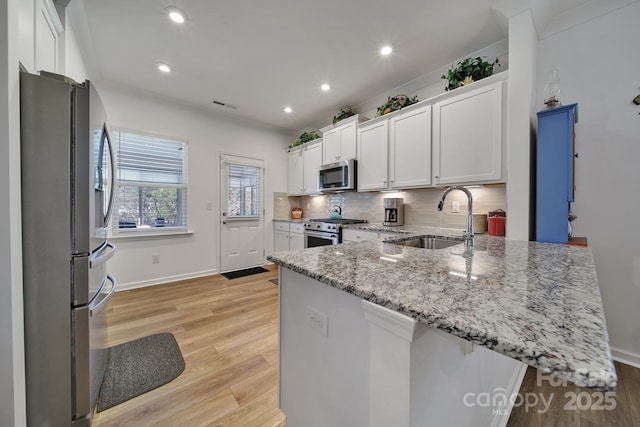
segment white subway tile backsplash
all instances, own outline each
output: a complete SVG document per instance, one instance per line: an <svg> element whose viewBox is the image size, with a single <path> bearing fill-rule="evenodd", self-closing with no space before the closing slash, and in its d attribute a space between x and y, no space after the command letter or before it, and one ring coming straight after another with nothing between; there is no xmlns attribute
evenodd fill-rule
<svg viewBox="0 0 640 427"><path fill-rule="evenodd" d="M286 204L281 200L283 193L274 193L274 218L288 218L292 207L302 207L304 218L328 218L332 206L339 205L342 209L342 218L352 218L365 219L370 222L379 223L383 221L384 214L383 199L389 197L399 197L404 199L404 223L408 225L456 228L464 228L466 223L467 205L467 197L463 192L457 191L452 192L448 195L442 212L437 211L437 206L444 190L443 188L431 188L390 193L372 192L348 192L330 195L314 196L290 197ZM473 213L485 213L499 208L506 210L506 185L492 185L470 189L473 196ZM460 206L460 213L451 213L451 201L458 201Z"/></svg>

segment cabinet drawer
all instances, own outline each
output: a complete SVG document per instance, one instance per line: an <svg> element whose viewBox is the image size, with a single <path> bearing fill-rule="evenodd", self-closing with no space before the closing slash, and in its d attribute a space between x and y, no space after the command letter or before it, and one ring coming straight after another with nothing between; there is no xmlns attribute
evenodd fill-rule
<svg viewBox="0 0 640 427"><path fill-rule="evenodd" d="M379 234L379 238L383 238L394 237L398 237L402 235L404 233L386 232L382 232L380 233Z"/></svg>
<svg viewBox="0 0 640 427"><path fill-rule="evenodd" d="M299 223L291 223L290 225L290 229L289 229L291 233L302 233L304 232L304 228L303 224Z"/></svg>
<svg viewBox="0 0 640 427"><path fill-rule="evenodd" d="M278 231L284 231L289 232L290 228L290 224L286 222L275 222L275 230Z"/></svg>
<svg viewBox="0 0 640 427"><path fill-rule="evenodd" d="M343 241L357 242L362 241L378 239L378 232L372 231L358 230L345 229L343 232Z"/></svg>

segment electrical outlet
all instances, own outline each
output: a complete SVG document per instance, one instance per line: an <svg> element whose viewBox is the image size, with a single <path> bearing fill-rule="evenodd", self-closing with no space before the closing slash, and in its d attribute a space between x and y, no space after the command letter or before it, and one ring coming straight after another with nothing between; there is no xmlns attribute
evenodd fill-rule
<svg viewBox="0 0 640 427"><path fill-rule="evenodd" d="M213 210L213 202L211 201L207 201L206 204L206 210L209 211Z"/></svg>
<svg viewBox="0 0 640 427"><path fill-rule="evenodd" d="M328 320L326 315L309 306L307 308L307 320L309 324L315 330L321 335L327 337L328 335Z"/></svg>
<svg viewBox="0 0 640 427"><path fill-rule="evenodd" d="M152 264L156 264L160 263L160 254L152 254L151 257Z"/></svg>
<svg viewBox="0 0 640 427"><path fill-rule="evenodd" d="M459 201L452 201L451 204L451 212L454 213L459 213L460 211L460 205Z"/></svg>

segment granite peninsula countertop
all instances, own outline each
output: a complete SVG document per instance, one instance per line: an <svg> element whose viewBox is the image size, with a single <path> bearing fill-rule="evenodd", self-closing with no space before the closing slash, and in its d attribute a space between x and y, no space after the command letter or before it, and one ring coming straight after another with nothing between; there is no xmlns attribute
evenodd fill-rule
<svg viewBox="0 0 640 427"><path fill-rule="evenodd" d="M474 247L470 249L461 244L444 249L432 250L402 246L390 243L420 235L460 237L460 230L419 227L383 227L378 223L347 227L398 233L384 239L276 253L267 257L272 262L369 301L404 314L420 322L485 347L582 386L606 390L614 388L617 380L611 357L603 307L591 251L587 248L566 245L512 240L484 235L476 236Z"/></svg>

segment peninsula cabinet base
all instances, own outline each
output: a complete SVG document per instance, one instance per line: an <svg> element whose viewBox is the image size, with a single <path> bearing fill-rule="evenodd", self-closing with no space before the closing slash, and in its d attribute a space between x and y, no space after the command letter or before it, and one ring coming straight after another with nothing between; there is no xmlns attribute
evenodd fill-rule
<svg viewBox="0 0 640 427"><path fill-rule="evenodd" d="M525 364L418 322L402 314L374 304L281 266L279 270L280 297L280 355L279 404L286 417L288 427L341 426L357 427L479 426L505 426L514 403L518 404L525 397L517 396L526 368Z"/></svg>

